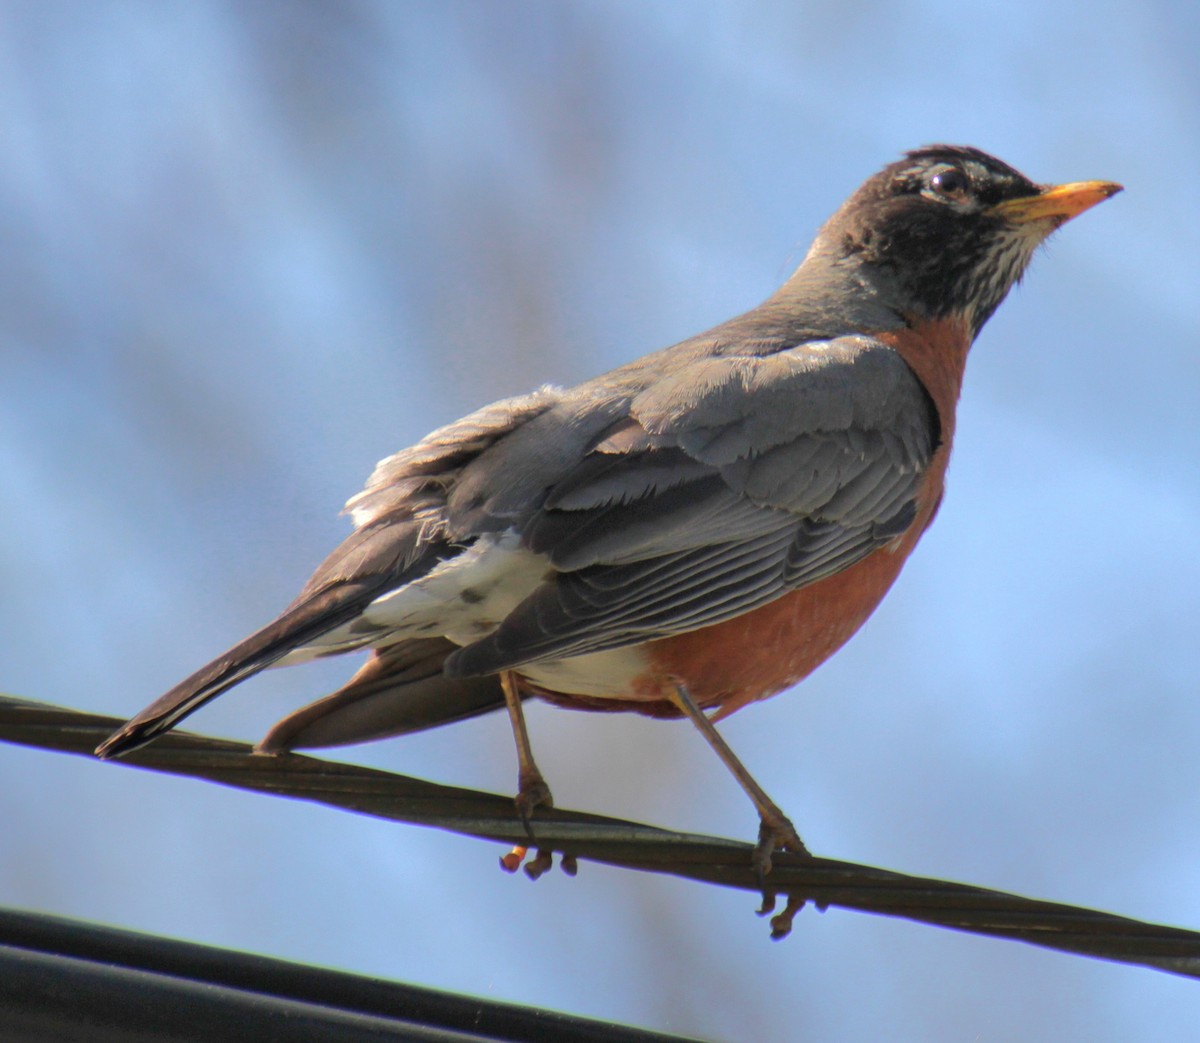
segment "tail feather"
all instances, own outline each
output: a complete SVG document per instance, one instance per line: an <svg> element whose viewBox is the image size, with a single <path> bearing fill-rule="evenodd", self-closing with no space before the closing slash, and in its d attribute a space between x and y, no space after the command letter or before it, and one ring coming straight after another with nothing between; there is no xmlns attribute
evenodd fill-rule
<svg viewBox="0 0 1200 1043"><path fill-rule="evenodd" d="M348 683L335 692L304 707L277 723L256 748L259 752L276 753L298 748L306 749L354 744L409 733L489 712L504 705L504 696L497 675L464 679L449 678L442 672L445 659L457 646L443 638L410 640L376 651Z"/></svg>
<svg viewBox="0 0 1200 1043"><path fill-rule="evenodd" d="M214 697L331 631L357 618L368 604L386 590L392 589L426 572L456 549L427 531L427 523L408 514L403 517L380 516L357 529L332 552L313 574L298 597L278 618L184 680L126 723L94 751L101 758L115 757L138 748L169 729ZM381 633L365 630L360 641L354 638L330 647L328 652L349 651L380 639Z"/></svg>
<svg viewBox="0 0 1200 1043"><path fill-rule="evenodd" d="M296 603L273 622L253 634L175 686L116 731L95 750L96 756L107 759L130 752L144 745L229 688L267 668L295 649L359 615L364 605L377 594L377 584L340 584Z"/></svg>

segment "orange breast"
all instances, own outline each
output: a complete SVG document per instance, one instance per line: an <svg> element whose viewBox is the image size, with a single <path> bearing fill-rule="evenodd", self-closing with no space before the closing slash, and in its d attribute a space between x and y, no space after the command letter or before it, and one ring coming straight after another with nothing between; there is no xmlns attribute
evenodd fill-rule
<svg viewBox="0 0 1200 1043"><path fill-rule="evenodd" d="M683 681L700 706L719 708L714 719L720 719L748 703L773 694L801 680L837 650L859 629L888 591L935 512L940 498L948 453L943 446L935 455L920 492L918 517L905 535L853 566L734 619L710 627L654 642L646 648L655 669L638 683L659 691L675 678Z"/></svg>

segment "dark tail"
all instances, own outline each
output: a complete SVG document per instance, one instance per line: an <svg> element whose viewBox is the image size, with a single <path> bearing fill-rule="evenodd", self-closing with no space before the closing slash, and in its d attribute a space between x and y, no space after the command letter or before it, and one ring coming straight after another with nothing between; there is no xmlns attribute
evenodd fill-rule
<svg viewBox="0 0 1200 1043"><path fill-rule="evenodd" d="M180 683L126 723L95 750L98 757L111 758L134 750L171 728L211 699L328 632L358 617L373 598L418 576L457 551L443 540L425 538L423 521L406 516L381 515L370 524L359 528L337 547L316 570L296 600L279 617ZM329 648L331 653L363 647L381 635L366 630L360 640Z"/></svg>
<svg viewBox="0 0 1200 1043"><path fill-rule="evenodd" d="M229 688L270 666L289 653L358 615L377 592L376 584L340 584L296 603L270 624L256 632L175 686L113 733L95 752L100 758L113 758L141 747ZM364 645L370 637L364 634Z"/></svg>

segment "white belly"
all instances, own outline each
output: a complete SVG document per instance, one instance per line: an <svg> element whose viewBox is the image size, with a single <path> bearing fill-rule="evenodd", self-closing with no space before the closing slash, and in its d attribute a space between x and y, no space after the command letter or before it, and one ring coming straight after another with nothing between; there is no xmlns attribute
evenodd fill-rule
<svg viewBox="0 0 1200 1043"><path fill-rule="evenodd" d="M647 671L648 663L643 653L634 646L586 654L567 659L529 664L520 668L518 672L534 684L553 692L636 701L659 697L654 694L637 695L633 690L633 681Z"/></svg>

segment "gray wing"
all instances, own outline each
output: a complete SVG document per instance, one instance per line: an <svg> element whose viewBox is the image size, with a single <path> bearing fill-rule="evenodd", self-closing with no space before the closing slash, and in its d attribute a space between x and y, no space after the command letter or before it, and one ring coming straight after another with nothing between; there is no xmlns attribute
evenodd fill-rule
<svg viewBox="0 0 1200 1043"><path fill-rule="evenodd" d="M480 675L543 659L573 656L680 633L721 622L850 566L905 531L915 518L917 491L939 435L935 408L919 381L895 351L868 337L847 337L801 345L770 355L697 358L650 382L631 399L626 414L599 433L581 461L559 478L521 526L526 546L547 556L555 572L507 617L495 632L449 656L445 669L458 676ZM486 490L476 490L474 502L487 502Z"/></svg>

